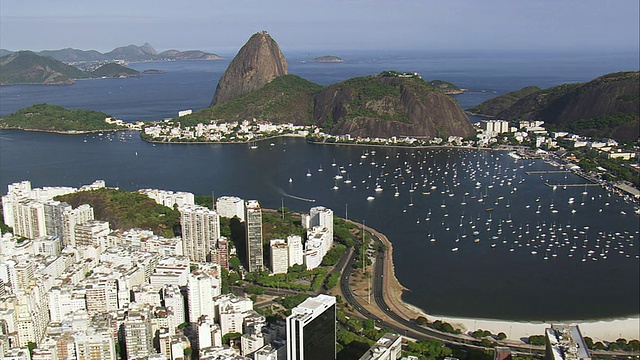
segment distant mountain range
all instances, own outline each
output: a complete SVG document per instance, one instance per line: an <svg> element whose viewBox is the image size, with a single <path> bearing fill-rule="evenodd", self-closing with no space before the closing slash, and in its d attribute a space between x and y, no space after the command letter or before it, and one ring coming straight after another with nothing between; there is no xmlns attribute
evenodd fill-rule
<svg viewBox="0 0 640 360"><path fill-rule="evenodd" d="M115 61L120 60L129 62L136 61L166 61L189 60L220 60L225 59L219 55L196 50L187 51L169 50L158 53L148 42L141 46L131 45L120 47L106 53L101 53L95 50L82 50L70 48L55 50L46 50L34 53L44 56L48 56L65 63L105 62ZM0 56L5 56L14 53L12 50L0 49Z"/></svg>
<svg viewBox="0 0 640 360"><path fill-rule="evenodd" d="M25 84L44 84L49 85L72 84L75 79L90 78L104 78L102 77L117 78L128 77L141 75L139 71L114 63L109 63L103 64L91 71L84 71L72 65L66 64L51 57L39 55L29 51L21 51L0 57L0 85Z"/></svg>

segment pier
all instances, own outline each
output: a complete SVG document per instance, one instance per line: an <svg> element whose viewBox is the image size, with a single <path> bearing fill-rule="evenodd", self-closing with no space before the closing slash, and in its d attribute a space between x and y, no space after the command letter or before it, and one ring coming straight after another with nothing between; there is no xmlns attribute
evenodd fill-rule
<svg viewBox="0 0 640 360"><path fill-rule="evenodd" d="M526 171L524 172L528 175L537 174L550 174L561 173L565 173L572 172L569 170L544 170L540 171Z"/></svg>
<svg viewBox="0 0 640 360"><path fill-rule="evenodd" d="M577 187L596 186L601 186L600 184L592 183L586 183L566 184L554 184L546 183L544 184L550 187Z"/></svg>

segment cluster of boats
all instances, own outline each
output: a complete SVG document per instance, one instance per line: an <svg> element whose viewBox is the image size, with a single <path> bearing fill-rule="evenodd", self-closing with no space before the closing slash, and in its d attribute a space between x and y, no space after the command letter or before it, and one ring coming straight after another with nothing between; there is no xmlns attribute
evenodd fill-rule
<svg viewBox="0 0 640 360"><path fill-rule="evenodd" d="M516 158L500 152L479 152L447 149L402 151L384 149L364 151L357 159L349 159L341 165L334 160L329 166L318 165L317 173L333 183L328 187L333 192L352 191L365 194L368 206L381 206L380 211L402 210L402 223L412 223L424 234L414 240L433 245L432 251L460 252L484 246L488 249L502 249L508 252L522 252L548 260L561 257L583 261L603 261L613 256L638 259L638 215L624 198L588 183L580 184L583 179L570 173L559 173L544 170L552 167L542 161ZM550 182L568 184L561 189L545 186ZM309 169L306 175L310 177L315 173Z"/></svg>

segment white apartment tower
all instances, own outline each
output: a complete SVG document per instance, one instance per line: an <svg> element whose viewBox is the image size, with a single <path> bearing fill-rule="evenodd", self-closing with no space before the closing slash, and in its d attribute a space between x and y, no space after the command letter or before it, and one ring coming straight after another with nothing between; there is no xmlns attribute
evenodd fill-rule
<svg viewBox="0 0 640 360"><path fill-rule="evenodd" d="M244 200L238 197L232 196L222 196L216 200L216 209L221 217L229 218L238 217L241 221L245 222L245 204Z"/></svg>
<svg viewBox="0 0 640 360"><path fill-rule="evenodd" d="M274 274L282 274L287 272L289 265L288 252L289 254L288 246L283 239L275 239L270 241L270 248L271 272Z"/></svg>
<svg viewBox="0 0 640 360"><path fill-rule="evenodd" d="M262 242L262 214L260 205L257 200L249 200L246 204L246 239L248 270L250 272L260 271L264 269L264 262Z"/></svg>
<svg viewBox="0 0 640 360"><path fill-rule="evenodd" d="M196 272L189 274L188 283L188 298L189 320L191 322L196 322L200 317L204 315L214 319L215 317L215 308L213 298L221 294L220 278L209 273L196 271Z"/></svg>
<svg viewBox="0 0 640 360"><path fill-rule="evenodd" d="M310 228L318 226L321 227L325 227L329 230L332 235L333 233L333 210L320 206L316 207L310 208Z"/></svg>
<svg viewBox="0 0 640 360"><path fill-rule="evenodd" d="M298 235L291 235L287 237L288 253L288 259L289 263L288 266L290 267L294 265L302 265L304 262L304 251L302 243L302 238Z"/></svg>
<svg viewBox="0 0 640 360"><path fill-rule="evenodd" d="M197 262L205 262L209 260L211 250L214 249L220 237L220 220L217 212L202 206L193 205L180 208L183 245L184 254L192 261Z"/></svg>
<svg viewBox="0 0 640 360"><path fill-rule="evenodd" d="M63 240L65 245L70 245L74 247L76 246L75 235L75 229L77 225L82 224L89 221L94 220L94 212L92 207L87 204L83 204L74 209L68 210L63 213Z"/></svg>

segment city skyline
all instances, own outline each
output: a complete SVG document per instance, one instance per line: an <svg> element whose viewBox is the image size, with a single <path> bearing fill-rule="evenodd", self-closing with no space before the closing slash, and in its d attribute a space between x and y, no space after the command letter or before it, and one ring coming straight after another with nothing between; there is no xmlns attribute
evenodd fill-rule
<svg viewBox="0 0 640 360"><path fill-rule="evenodd" d="M637 51L639 47L639 2L631 0L620 0L605 2L588 0L517 2L502 0L481 3L468 0L452 2L420 1L337 1L323 2L280 0L266 3L249 1L239 3L194 1L187 7L171 1L152 2L148 1L128 2L88 3L72 0L22 2L10 0L0 4L0 48L11 50L51 50L69 48L107 52L117 47L148 42L159 51L174 49L182 50L197 49L220 53L227 56L234 54L250 35L266 29L285 51L312 50L340 51L359 50L507 50L555 51L560 50Z"/></svg>

